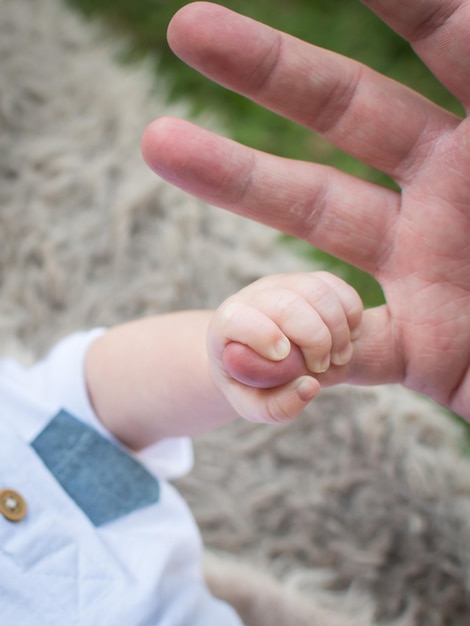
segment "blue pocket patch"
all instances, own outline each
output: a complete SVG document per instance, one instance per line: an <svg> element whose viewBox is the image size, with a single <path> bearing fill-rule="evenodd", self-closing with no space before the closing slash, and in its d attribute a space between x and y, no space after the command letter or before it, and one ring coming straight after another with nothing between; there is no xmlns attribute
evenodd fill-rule
<svg viewBox="0 0 470 626"><path fill-rule="evenodd" d="M46 466L65 491L83 511L95 526L101 526L136 510L155 503L159 500L160 490L159 482L139 463L127 453L103 437L95 430L74 417L65 411L61 411L34 440L31 445Z"/></svg>

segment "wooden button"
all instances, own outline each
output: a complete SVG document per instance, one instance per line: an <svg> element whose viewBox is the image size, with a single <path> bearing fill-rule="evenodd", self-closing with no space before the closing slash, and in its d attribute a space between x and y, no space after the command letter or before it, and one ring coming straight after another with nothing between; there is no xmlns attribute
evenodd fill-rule
<svg viewBox="0 0 470 626"><path fill-rule="evenodd" d="M15 522L22 520L25 516L27 512L27 504L23 497L17 492L11 489L0 490L0 512L7 520Z"/></svg>

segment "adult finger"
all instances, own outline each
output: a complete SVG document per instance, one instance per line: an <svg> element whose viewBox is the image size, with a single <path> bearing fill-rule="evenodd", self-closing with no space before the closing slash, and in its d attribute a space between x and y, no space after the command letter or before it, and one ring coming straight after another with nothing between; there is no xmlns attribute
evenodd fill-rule
<svg viewBox="0 0 470 626"><path fill-rule="evenodd" d="M183 120L168 118L160 118L148 126L142 140L143 155L150 168L170 182L208 202L306 240L322 249L371 273L375 274L392 247L395 221L400 208L400 195L395 192L337 171L329 167L286 159L262 153L211 133Z"/></svg>
<svg viewBox="0 0 470 626"><path fill-rule="evenodd" d="M444 129L453 128L459 123L455 117L403 86L348 58L311 45L214 4L198 2L185 6L173 18L168 31L168 40L175 53L187 63L212 79L291 119L323 134L329 141L360 160L388 174L401 183L411 180L432 147L430 139Z"/></svg>
<svg viewBox="0 0 470 626"><path fill-rule="evenodd" d="M327 372L315 376L323 387L341 383L351 383L365 385L372 385L403 382L406 370L400 344L391 324L387 305L365 311L360 336L354 343L353 357L350 362L342 366L331 366ZM275 363L260 359L258 355L245 346L236 343L228 344L223 356L224 366L232 377L246 384L259 384L259 380L264 380L267 386L283 385L294 378L308 373L299 348L292 343L290 355L282 361Z"/></svg>
<svg viewBox="0 0 470 626"><path fill-rule="evenodd" d="M407 0L362 0L364 4L373 10L397 32L411 43L415 50L424 62L444 85L468 108L470 101L470 44L468 36L470 25L470 3L466 0L428 0L424 2L411 2Z"/></svg>
<svg viewBox="0 0 470 626"><path fill-rule="evenodd" d="M311 375L306 365L302 352L298 346L291 344L291 349L287 357L281 361L274 362L262 357L248 346L237 342L229 342L224 349L222 356L222 363L226 372L234 379L243 384L258 388L274 388L286 384L303 375Z"/></svg>

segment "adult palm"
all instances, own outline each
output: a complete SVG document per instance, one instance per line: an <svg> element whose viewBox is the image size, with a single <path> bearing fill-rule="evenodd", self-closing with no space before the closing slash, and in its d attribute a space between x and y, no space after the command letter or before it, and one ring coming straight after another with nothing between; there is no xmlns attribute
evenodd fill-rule
<svg viewBox="0 0 470 626"><path fill-rule="evenodd" d="M169 29L169 42L176 54L210 78L299 123L324 135L330 142L395 179L400 191L384 188L321 165L284 159L253 150L178 119L160 119L150 125L143 136L143 153L150 166L163 177L207 201L302 238L376 276L384 291L387 304L367 311L353 360L347 367L333 368L319 378L324 385L344 381L362 384L399 382L424 394L470 419L470 123L444 110L413 91L348 58L311 45L214 4L199 2L184 7L173 19ZM428 0L416 4L403 0L367 0L367 4L413 45L417 53L466 109L470 103L470 1Z"/></svg>

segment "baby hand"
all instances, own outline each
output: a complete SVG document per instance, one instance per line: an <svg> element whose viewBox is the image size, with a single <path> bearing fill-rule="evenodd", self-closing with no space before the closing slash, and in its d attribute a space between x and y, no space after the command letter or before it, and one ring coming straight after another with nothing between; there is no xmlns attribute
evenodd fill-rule
<svg viewBox="0 0 470 626"><path fill-rule="evenodd" d="M216 312L209 331L208 346L215 381L239 415L253 421L282 421L295 417L318 393L320 386L314 375L325 371L332 365L340 366L349 362L353 353L353 340L358 336L362 314L362 303L356 291L339 278L325 271L305 274L277 275L260 279L226 300Z"/></svg>

